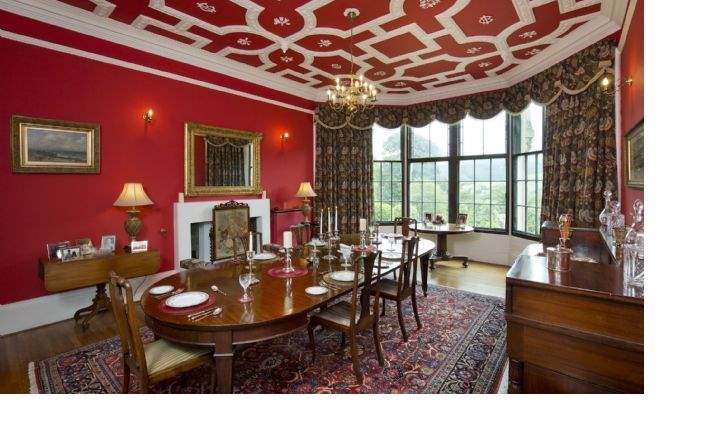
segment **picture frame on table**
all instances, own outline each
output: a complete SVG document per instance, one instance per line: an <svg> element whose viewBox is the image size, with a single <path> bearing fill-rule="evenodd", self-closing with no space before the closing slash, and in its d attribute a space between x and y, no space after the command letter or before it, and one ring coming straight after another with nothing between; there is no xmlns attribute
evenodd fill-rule
<svg viewBox="0 0 721 447"><path fill-rule="evenodd" d="M106 253L111 253L115 251L116 245L116 235L103 235L101 238L100 247L100 251Z"/></svg>
<svg viewBox="0 0 721 447"><path fill-rule="evenodd" d="M231 200L229 202L217 205L213 209L211 230L210 233L210 259L212 263L219 260L234 258L234 240L236 253L244 253L243 245L247 239L246 235L251 231L255 232L255 229L251 222L249 205L245 203L241 203Z"/></svg>
<svg viewBox="0 0 721 447"><path fill-rule="evenodd" d="M459 213L456 222L458 226L462 227L467 225L468 214L464 213Z"/></svg>
<svg viewBox="0 0 721 447"><path fill-rule="evenodd" d="M640 189L644 189L644 122L642 121L625 135L625 183L628 187Z"/></svg>
<svg viewBox="0 0 721 447"><path fill-rule="evenodd" d="M61 256L61 262L68 262L77 260L81 258L81 254L80 247L76 246L69 246L64 248L60 250Z"/></svg>
<svg viewBox="0 0 721 447"><path fill-rule="evenodd" d="M77 122L19 116L13 116L11 122L12 156L12 173L55 173L96 174L100 172L100 128L99 124Z"/></svg>
<svg viewBox="0 0 721 447"><path fill-rule="evenodd" d="M82 238L76 240L76 244L80 249L81 256L87 256L92 254L94 250L92 242L90 238Z"/></svg>
<svg viewBox="0 0 721 447"><path fill-rule="evenodd" d="M70 241L61 241L63 242L50 243L46 244L47 248L47 254L49 260L62 260L61 252L63 248L64 249L70 246Z"/></svg>
<svg viewBox="0 0 721 447"><path fill-rule="evenodd" d="M130 252L133 253L146 252L148 249L148 242L149 241L146 240L142 241L131 241L130 246Z"/></svg>

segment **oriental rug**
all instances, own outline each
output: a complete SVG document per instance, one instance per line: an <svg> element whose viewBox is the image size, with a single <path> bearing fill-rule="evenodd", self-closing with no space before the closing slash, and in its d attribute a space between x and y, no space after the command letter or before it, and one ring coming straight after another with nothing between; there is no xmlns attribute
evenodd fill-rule
<svg viewBox="0 0 721 447"><path fill-rule="evenodd" d="M237 348L234 358L233 392L238 393L487 393L496 391L506 359L506 331L503 299L439 286L430 286L427 297L419 294L418 304L423 327L417 331L409 299L403 309L410 340L403 343L394 303L389 303L385 316L381 317L379 329L387 364L383 369L377 363L371 330L359 336L360 361L365 380L362 386L355 381L348 349L340 350L340 333L326 330L316 332L316 361L312 364L306 331L298 331L286 336ZM119 393L122 385L122 366L118 337L109 339L43 360L29 364L30 391L37 393ZM153 386L151 391L158 393L208 393L210 368L202 367ZM144 327L141 334L146 342L152 341L152 332ZM132 379L131 391L137 391L137 381Z"/></svg>

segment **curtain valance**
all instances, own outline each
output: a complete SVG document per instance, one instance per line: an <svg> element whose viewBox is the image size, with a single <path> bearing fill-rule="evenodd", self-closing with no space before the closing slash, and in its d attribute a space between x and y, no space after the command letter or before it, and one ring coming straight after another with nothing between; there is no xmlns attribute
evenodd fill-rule
<svg viewBox="0 0 721 447"><path fill-rule="evenodd" d="M369 129L376 123L387 128L397 128L404 123L414 127L422 127L435 120L450 124L460 121L467 115L480 119L488 119L505 110L515 115L523 111L531 101L546 105L555 102L562 94L575 95L589 89L605 72L612 72L614 54L612 40L604 39L530 78L505 89L481 93L408 106L377 106L367 111L355 114L348 122L345 112L336 112L324 104L317 108L315 118L317 125L331 129L337 129L347 126L357 129Z"/></svg>

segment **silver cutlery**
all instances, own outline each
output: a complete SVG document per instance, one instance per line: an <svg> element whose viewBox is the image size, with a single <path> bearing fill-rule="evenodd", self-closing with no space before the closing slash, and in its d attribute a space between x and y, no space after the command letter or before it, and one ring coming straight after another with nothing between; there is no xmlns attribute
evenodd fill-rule
<svg viewBox="0 0 721 447"><path fill-rule="evenodd" d="M200 316L192 319L193 322L199 321L207 317L220 315L220 314L224 310L220 307L216 307L211 313L207 313Z"/></svg>
<svg viewBox="0 0 721 447"><path fill-rule="evenodd" d="M216 309L221 308L218 306L214 307L216 308L211 308L189 314L188 315L188 319L193 319L203 315L211 313Z"/></svg>
<svg viewBox="0 0 721 447"><path fill-rule="evenodd" d="M227 294L220 289L215 285L211 285L211 289L213 292L220 293L223 295L227 296Z"/></svg>

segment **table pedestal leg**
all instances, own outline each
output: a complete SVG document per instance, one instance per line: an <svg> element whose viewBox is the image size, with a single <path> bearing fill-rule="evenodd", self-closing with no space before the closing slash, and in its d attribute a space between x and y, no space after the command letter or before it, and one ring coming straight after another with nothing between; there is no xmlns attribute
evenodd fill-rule
<svg viewBox="0 0 721 447"><path fill-rule="evenodd" d="M226 394L232 392L233 354L232 336L231 332L217 332L215 335L215 349L214 353L216 381L216 392Z"/></svg>
<svg viewBox="0 0 721 447"><path fill-rule="evenodd" d="M447 252L447 235L442 233L437 235L437 246L435 254L430 261L430 268L433 269L435 268L435 262L439 261L458 260L462 260L464 269L468 267L468 256L453 256Z"/></svg>
<svg viewBox="0 0 721 447"><path fill-rule="evenodd" d="M84 317L80 325L83 331L87 329L90 320L98 313L107 309L109 305L109 299L106 292L106 283L96 285L96 293L92 301L92 304L76 311L74 315L74 319L77 323L80 318Z"/></svg>

